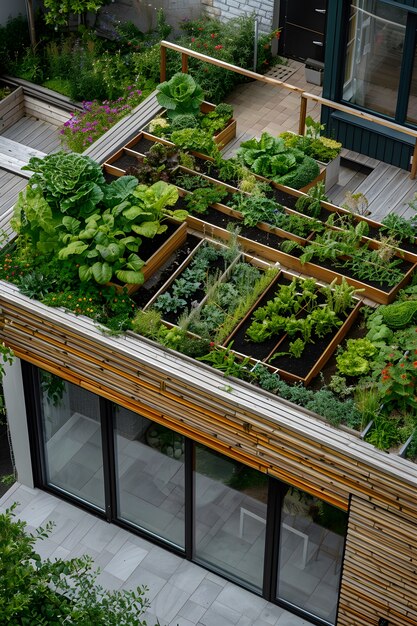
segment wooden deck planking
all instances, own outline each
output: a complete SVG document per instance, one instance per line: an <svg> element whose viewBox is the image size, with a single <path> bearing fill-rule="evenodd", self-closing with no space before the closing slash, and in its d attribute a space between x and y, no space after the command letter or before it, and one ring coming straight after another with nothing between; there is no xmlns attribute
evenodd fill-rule
<svg viewBox="0 0 417 626"><path fill-rule="evenodd" d="M2 176L0 182L0 220L1 228L7 228L7 223L12 215L8 212L14 205L17 199L19 192L25 188L27 184L27 180L26 179L11 173L2 171ZM8 213L8 219L4 220L2 216Z"/></svg>
<svg viewBox="0 0 417 626"><path fill-rule="evenodd" d="M47 153L55 150L60 147L60 136L59 131L56 126L30 117L25 116L15 124L2 134L2 136Z"/></svg>
<svg viewBox="0 0 417 626"><path fill-rule="evenodd" d="M340 206L344 203L346 194L349 191L354 193L365 178L365 175L360 171L355 171L349 168L341 168L341 172L339 176L339 183L333 186L326 194L332 203Z"/></svg>
<svg viewBox="0 0 417 626"><path fill-rule="evenodd" d="M394 175L390 177L389 184L381 188L376 188L373 196L369 204L369 208L373 217L379 221L383 219L388 214L394 211L394 206L396 212L400 214L404 212L406 208L405 202L413 196L413 190L417 192L417 183L409 177L408 172L395 168Z"/></svg>

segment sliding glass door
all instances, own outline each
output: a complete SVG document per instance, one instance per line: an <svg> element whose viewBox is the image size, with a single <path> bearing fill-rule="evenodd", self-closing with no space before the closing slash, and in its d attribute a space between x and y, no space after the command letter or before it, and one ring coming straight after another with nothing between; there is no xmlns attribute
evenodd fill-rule
<svg viewBox="0 0 417 626"><path fill-rule="evenodd" d="M39 414L35 446L39 460L39 483L93 508L109 521L126 525L208 568L277 603L324 624L335 624L347 514L299 489L285 484L201 444L194 442L141 414L125 409L46 372L31 368L32 397Z"/></svg>
<svg viewBox="0 0 417 626"><path fill-rule="evenodd" d="M41 428L42 433L46 483L62 491L102 510L105 509L103 461L99 398L98 396L41 370L39 374L40 382Z"/></svg>
<svg viewBox="0 0 417 626"><path fill-rule="evenodd" d="M263 474L201 445L195 445L194 493L195 505L195 534L194 555L196 560L260 592L262 591L263 583L268 487L267 477Z"/></svg>
<svg viewBox="0 0 417 626"><path fill-rule="evenodd" d="M121 520L125 520L182 549L185 547L185 472L184 468L185 444L184 438L171 430L122 407L113 405L117 506L117 515Z"/></svg>
<svg viewBox="0 0 417 626"><path fill-rule="evenodd" d="M279 549L277 599L283 601L331 624L335 623L338 599L342 558L347 518L346 513L294 487L290 487L282 501L279 532Z"/></svg>

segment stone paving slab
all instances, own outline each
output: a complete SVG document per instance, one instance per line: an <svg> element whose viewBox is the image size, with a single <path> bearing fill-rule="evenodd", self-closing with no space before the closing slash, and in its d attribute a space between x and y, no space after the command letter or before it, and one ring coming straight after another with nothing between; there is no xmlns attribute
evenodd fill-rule
<svg viewBox="0 0 417 626"><path fill-rule="evenodd" d="M0 513L17 501L16 515L27 522L29 530L50 520L57 524L49 538L38 542L37 550L45 558L70 558L89 553L101 571L97 581L108 589L133 589L140 585L146 585L150 591L146 594L151 604L144 617L149 625L171 626L309 626L310 622L300 618L222 578L113 524L108 523L48 493L16 483L0 500Z"/></svg>

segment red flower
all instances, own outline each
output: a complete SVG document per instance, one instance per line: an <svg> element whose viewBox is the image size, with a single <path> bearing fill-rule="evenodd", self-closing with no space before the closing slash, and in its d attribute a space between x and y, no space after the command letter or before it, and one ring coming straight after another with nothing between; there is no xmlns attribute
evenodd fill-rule
<svg viewBox="0 0 417 626"><path fill-rule="evenodd" d="M211 37L213 40L216 36L216 34L214 33L213 34L212 32Z"/></svg>
<svg viewBox="0 0 417 626"><path fill-rule="evenodd" d="M405 367L405 364L404 363L400 363L400 367L403 367L401 368Z"/></svg>
<svg viewBox="0 0 417 626"><path fill-rule="evenodd" d="M224 47L221 45L216 45L215 48L217 50L221 49Z"/></svg>
<svg viewBox="0 0 417 626"><path fill-rule="evenodd" d="M191 40L191 42L194 42L195 41L195 37L192 37Z"/></svg>
<svg viewBox="0 0 417 626"><path fill-rule="evenodd" d="M417 361L414 361L413 363L413 367L416 368L417 368Z"/></svg>

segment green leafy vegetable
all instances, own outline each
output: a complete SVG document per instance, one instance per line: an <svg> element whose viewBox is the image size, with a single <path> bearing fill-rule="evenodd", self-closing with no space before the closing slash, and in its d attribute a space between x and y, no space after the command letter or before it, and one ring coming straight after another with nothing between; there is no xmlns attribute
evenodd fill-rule
<svg viewBox="0 0 417 626"><path fill-rule="evenodd" d="M190 114L199 114L200 106L204 99L204 94L202 89L189 74L181 73L176 73L169 81L165 81L157 86L158 93L157 100L160 105L168 110L168 117L173 120L177 115Z"/></svg>

